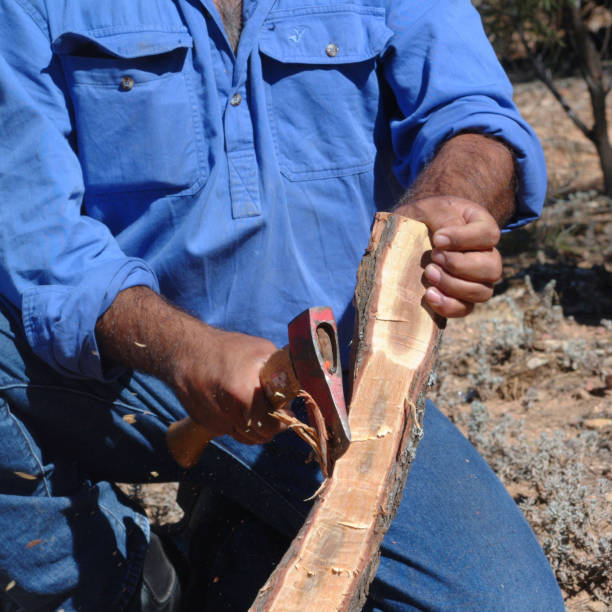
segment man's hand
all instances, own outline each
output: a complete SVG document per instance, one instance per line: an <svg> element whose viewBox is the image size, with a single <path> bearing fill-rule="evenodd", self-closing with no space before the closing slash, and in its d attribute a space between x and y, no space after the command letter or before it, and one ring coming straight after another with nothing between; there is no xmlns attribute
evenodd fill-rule
<svg viewBox="0 0 612 612"><path fill-rule="evenodd" d="M274 344L261 338L207 328L205 355L199 355L200 351L190 351L181 365L174 385L179 399L193 419L215 436L229 434L238 441L247 444L257 444L267 442L284 428L280 423L269 415L270 406L266 402L259 380L259 373L266 360L277 350Z"/></svg>
<svg viewBox="0 0 612 612"><path fill-rule="evenodd" d="M425 268L425 278L429 286L425 298L433 310L444 317L461 317L471 313L475 303L487 301L493 295L493 285L501 276L502 267L500 254L495 247L500 239L500 227L513 216L515 209L515 186L514 161L510 150L501 142L480 134L461 134L447 141L430 164L421 174L410 191L399 204L395 212L425 223L429 228L433 245L432 262Z"/></svg>
<svg viewBox="0 0 612 612"><path fill-rule="evenodd" d="M405 203L397 209L397 213L425 223L431 232L433 246L432 261L425 269L425 278L429 286L425 298L432 310L445 317L463 317L473 310L474 304L487 301L493 295L493 285L501 276L502 266L500 254L495 247L500 239L500 230L494 218L483 206L467 200L450 196L438 196Z"/></svg>
<svg viewBox="0 0 612 612"><path fill-rule="evenodd" d="M254 444L267 442L286 427L271 417L259 381L259 372L268 357L277 350L274 344L264 339L243 334L225 332L211 327L173 306L146 287L133 287L121 292L97 323L96 334L102 359L157 376L171 387L191 417L215 436L229 434L241 443Z"/></svg>

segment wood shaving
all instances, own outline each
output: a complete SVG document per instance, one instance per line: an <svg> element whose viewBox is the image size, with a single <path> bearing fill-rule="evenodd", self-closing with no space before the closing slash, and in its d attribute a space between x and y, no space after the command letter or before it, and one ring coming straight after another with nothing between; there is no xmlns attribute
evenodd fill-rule
<svg viewBox="0 0 612 612"><path fill-rule="evenodd" d="M11 580L5 587L5 592L7 592L9 591L16 586L16 584L15 580Z"/></svg>
<svg viewBox="0 0 612 612"><path fill-rule="evenodd" d="M327 426L320 408L310 394L301 389L297 396L304 401L309 420L316 430L316 434L315 438L318 443L315 449L319 457L319 462L324 477L328 479L331 469L327 445L328 437Z"/></svg>
<svg viewBox="0 0 612 612"><path fill-rule="evenodd" d="M136 416L133 414L127 414L122 417L122 418L126 423L130 424L134 424L136 421Z"/></svg>
<svg viewBox="0 0 612 612"><path fill-rule="evenodd" d="M331 569L332 574L337 575L339 575L346 571L345 569L333 567L329 569Z"/></svg>
<svg viewBox="0 0 612 612"><path fill-rule="evenodd" d="M286 425L292 430L313 449L324 476L327 479L329 475L328 457L327 450L327 433L324 421L321 412L313 398L306 391L301 390L297 396L305 401L308 414L313 415L312 419L315 423L314 427L305 423L297 418L286 413L278 410L272 412L271 416ZM313 497L307 499L313 499Z"/></svg>
<svg viewBox="0 0 612 612"><path fill-rule="evenodd" d="M140 348L144 348L148 345L135 341L134 340L134 345Z"/></svg>
<svg viewBox="0 0 612 612"><path fill-rule="evenodd" d="M33 475L23 472L19 471L15 471L14 474L21 478L28 480L37 480L38 478L37 476Z"/></svg>
<svg viewBox="0 0 612 612"><path fill-rule="evenodd" d="M43 539L39 539L41 538L32 540L26 544L26 549L30 549L42 543L43 541Z"/></svg>
<svg viewBox="0 0 612 612"><path fill-rule="evenodd" d="M152 476L155 478L159 477L159 473L156 471L151 471L150 474Z"/></svg>
<svg viewBox="0 0 612 612"><path fill-rule="evenodd" d="M312 427L303 422L296 417L287 414L279 411L273 411L271 416L286 425L291 429L310 446L311 446L317 455L320 455L320 449L316 439L316 430Z"/></svg>
<svg viewBox="0 0 612 612"><path fill-rule="evenodd" d="M326 477L321 484L315 492L309 497L304 499L303 501L305 502L310 501L318 497L324 488L326 484L328 479Z"/></svg>
<svg viewBox="0 0 612 612"><path fill-rule="evenodd" d="M323 490L328 480L331 468L327 445L328 436L327 429L322 413L320 409L312 397L305 390L301 390L296 397L303 399L309 418L311 425L307 424L295 417L279 410L275 410L271 414L272 417L285 424L290 429L294 431L299 437L311 447L315 457L321 469L324 479L318 489L309 497L304 500L305 502L310 501L318 497ZM312 459L312 455L307 460L309 463Z"/></svg>
<svg viewBox="0 0 612 612"><path fill-rule="evenodd" d="M365 530L369 529L370 525L368 524L351 523L349 522L339 521L337 524L353 529L360 530Z"/></svg>

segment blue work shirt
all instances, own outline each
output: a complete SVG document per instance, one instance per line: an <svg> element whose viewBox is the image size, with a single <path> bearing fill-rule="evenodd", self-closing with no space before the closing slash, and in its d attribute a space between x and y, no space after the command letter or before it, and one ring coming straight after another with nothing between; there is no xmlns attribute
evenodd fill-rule
<svg viewBox="0 0 612 612"><path fill-rule="evenodd" d="M267 337L280 346L286 341L286 323L307 306L328 304L336 311L344 346L351 333L350 307L357 267L367 243L374 212L391 207L401 188L407 187L445 139L466 130L494 135L512 146L519 171L518 212L510 227L537 216L543 201L546 181L541 146L512 103L512 90L483 32L478 15L468 0L370 0L347 3L324 0L244 0L244 27L236 56L232 51L212 0L0 0L0 294L21 315L27 340L38 355L65 375L101 379L114 373L102 371L94 333L96 321L123 288L146 284L211 325Z"/></svg>

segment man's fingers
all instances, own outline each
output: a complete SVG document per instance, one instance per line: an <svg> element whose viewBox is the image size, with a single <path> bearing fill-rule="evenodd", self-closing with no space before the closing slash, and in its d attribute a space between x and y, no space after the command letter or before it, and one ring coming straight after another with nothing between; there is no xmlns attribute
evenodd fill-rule
<svg viewBox="0 0 612 612"><path fill-rule="evenodd" d="M426 292L425 299L431 308L438 314L447 318L454 318L467 316L474 309L474 304L461 301L443 294L436 287L429 287Z"/></svg>
<svg viewBox="0 0 612 612"><path fill-rule="evenodd" d="M443 250L461 251L470 250L483 250L490 249L496 246L500 238L500 232L499 227L489 215L487 218L471 221L464 225L445 227L436 231L433 236L432 242L435 248Z"/></svg>
<svg viewBox="0 0 612 612"><path fill-rule="evenodd" d="M496 282L501 278L502 272L502 261L501 256L496 248L484 251L469 251L465 252L457 251L443 251L435 249L432 253L432 261L450 275L461 279L474 282L491 284Z"/></svg>
<svg viewBox="0 0 612 612"><path fill-rule="evenodd" d="M430 232L433 247L432 262L426 267L425 278L429 285L424 299L436 313L446 317L461 317L471 313L475 303L488 301L493 293L493 284L500 278L502 270L501 257L495 248L500 238L500 230L495 219L484 206L468 200L451 196L434 196L407 201L397 208L397 212L426 224Z"/></svg>
<svg viewBox="0 0 612 612"><path fill-rule="evenodd" d="M435 264L429 264L425 270L425 277L430 285L438 289L444 295L468 303L479 303L487 301L493 294L493 289L492 284L469 281L455 277L447 273L441 268Z"/></svg>

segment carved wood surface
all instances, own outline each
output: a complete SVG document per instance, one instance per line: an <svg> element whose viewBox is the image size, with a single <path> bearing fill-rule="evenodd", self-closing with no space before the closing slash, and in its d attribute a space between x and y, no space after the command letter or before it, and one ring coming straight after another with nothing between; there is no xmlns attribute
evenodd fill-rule
<svg viewBox="0 0 612 612"><path fill-rule="evenodd" d="M427 229L423 224L388 213L378 213L370 242L359 269L354 303L357 311L351 368L353 389L349 415L352 443L344 456L339 459L303 526L280 563L260 591L251 608L255 611L271 610L282 612L312 610L360 610L364 603L368 587L376 572L380 544L397 509L407 474L422 432L423 391L432 367L444 322L423 305L424 287L422 283L423 261L431 249Z"/></svg>

